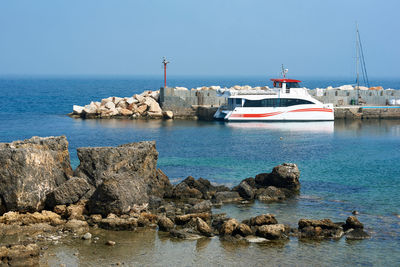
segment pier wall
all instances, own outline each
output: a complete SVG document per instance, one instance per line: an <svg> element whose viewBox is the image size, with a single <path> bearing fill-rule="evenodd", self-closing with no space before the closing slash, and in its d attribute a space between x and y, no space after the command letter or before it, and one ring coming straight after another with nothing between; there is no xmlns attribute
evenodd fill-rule
<svg viewBox="0 0 400 267"><path fill-rule="evenodd" d="M169 110L173 112L175 117L193 117L198 115L198 107L206 107L215 108L220 106L226 104L226 98L218 96L215 90L190 90L170 88L160 88L160 100L159 98L160 105L163 110Z"/></svg>
<svg viewBox="0 0 400 267"><path fill-rule="evenodd" d="M351 100L357 100L357 90L346 90L334 89L326 90L318 89L309 90L310 95L324 103L331 103L335 106L346 106L351 104ZM400 90L359 90L360 97L364 101L366 105L375 105L384 106L389 104L391 99L400 99Z"/></svg>

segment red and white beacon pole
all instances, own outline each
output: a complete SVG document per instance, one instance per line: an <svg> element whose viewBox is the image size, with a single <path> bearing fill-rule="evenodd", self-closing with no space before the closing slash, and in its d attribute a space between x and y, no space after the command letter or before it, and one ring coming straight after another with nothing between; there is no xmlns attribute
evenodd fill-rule
<svg viewBox="0 0 400 267"><path fill-rule="evenodd" d="M166 78L166 74L167 64L171 62L167 61L166 57L163 57L163 61L162 62L164 66L164 88L168 87L167 86L167 82L166 84L167 79Z"/></svg>

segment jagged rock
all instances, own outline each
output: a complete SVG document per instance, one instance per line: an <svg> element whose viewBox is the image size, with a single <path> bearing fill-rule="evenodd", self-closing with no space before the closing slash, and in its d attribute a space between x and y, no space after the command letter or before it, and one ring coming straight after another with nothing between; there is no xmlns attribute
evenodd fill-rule
<svg viewBox="0 0 400 267"><path fill-rule="evenodd" d="M145 99L146 98L140 95L136 94L134 96L132 96L140 102L140 103L144 103Z"/></svg>
<svg viewBox="0 0 400 267"><path fill-rule="evenodd" d="M164 118L167 119L173 119L174 115L172 111L164 111L163 114Z"/></svg>
<svg viewBox="0 0 400 267"><path fill-rule="evenodd" d="M195 220L196 224L197 230L201 233L206 236L212 236L212 230L210 226L204 221L200 218L198 217L197 216Z"/></svg>
<svg viewBox="0 0 400 267"><path fill-rule="evenodd" d="M370 235L361 228L355 228L346 233L346 239L351 240L360 240L370 238Z"/></svg>
<svg viewBox="0 0 400 267"><path fill-rule="evenodd" d="M119 114L123 116L129 116L133 114L134 113L130 110L125 108L121 108L119 111Z"/></svg>
<svg viewBox="0 0 400 267"><path fill-rule="evenodd" d="M161 197L167 197L171 196L173 187L172 186L168 177L161 169L157 169L157 171L155 179L150 180L148 184L148 194L151 195Z"/></svg>
<svg viewBox="0 0 400 267"><path fill-rule="evenodd" d="M270 173L266 173L258 174L255 178L256 183L263 187L274 186L280 188L285 188L296 191L300 189L300 185L299 180L300 172L296 164L290 163L284 163L281 165L279 165L273 168L273 171Z"/></svg>
<svg viewBox="0 0 400 267"><path fill-rule="evenodd" d="M18 212L8 212L4 214L0 218L0 223L7 224L29 225L33 224L44 223L49 224L53 226L55 226L63 224L64 222L61 218L61 216L53 212L44 210L40 213L38 212L21 214Z"/></svg>
<svg viewBox="0 0 400 267"><path fill-rule="evenodd" d="M160 107L159 103L157 101L150 97L147 97L145 101L145 104L150 107L149 108L148 111L153 113L157 113L162 115L162 109Z"/></svg>
<svg viewBox="0 0 400 267"><path fill-rule="evenodd" d="M84 177L93 184L97 188L89 200L88 205L90 213L96 213L106 215L110 213L114 213L118 214L127 213L136 204L140 205L148 202L148 194L156 191L158 183L156 167L158 154L155 148L155 142L140 142L113 147L78 148L78 156L80 160L80 164L75 172L77 176Z"/></svg>
<svg viewBox="0 0 400 267"><path fill-rule="evenodd" d="M154 91L149 94L150 96L151 97L156 101L160 100L159 99L159 91Z"/></svg>
<svg viewBox="0 0 400 267"><path fill-rule="evenodd" d="M202 212L204 213L194 213L177 216L175 218L175 223L178 225L183 225L187 223L193 218L197 218L197 217L202 219L206 221L210 219L211 217L210 213Z"/></svg>
<svg viewBox="0 0 400 267"><path fill-rule="evenodd" d="M256 233L257 236L263 237L269 239L269 240L286 239L288 238L286 234L285 226L282 224L273 224L271 225L263 225L258 227Z"/></svg>
<svg viewBox="0 0 400 267"><path fill-rule="evenodd" d="M315 220L305 219L301 219L298 223L299 234L299 238L318 239L328 238L337 239L343 236L344 232L341 226L332 222L330 219Z"/></svg>
<svg viewBox="0 0 400 267"><path fill-rule="evenodd" d="M230 191L223 191L221 192L216 192L212 200L214 204L215 203L225 203L236 202L241 200L241 198L238 192Z"/></svg>
<svg viewBox="0 0 400 267"><path fill-rule="evenodd" d="M238 188L238 192L241 197L245 199L253 199L254 197L254 191L250 185L244 181L243 181L239 184Z"/></svg>
<svg viewBox="0 0 400 267"><path fill-rule="evenodd" d="M195 204L190 210L191 213L197 213L206 212L210 212L212 208L212 202L209 200L205 200Z"/></svg>
<svg viewBox="0 0 400 267"><path fill-rule="evenodd" d="M286 199L286 196L282 189L280 189L274 186L270 186L266 188L261 188L256 191L256 198L261 201L280 201Z"/></svg>
<svg viewBox="0 0 400 267"><path fill-rule="evenodd" d="M115 103L114 103L110 101L110 102L105 103L104 107L105 105L105 108L112 110L110 109L115 109L116 108Z"/></svg>
<svg viewBox="0 0 400 267"><path fill-rule="evenodd" d="M27 245L12 245L4 246L0 247L0 265L3 266L39 266L40 248L37 244L29 244Z"/></svg>
<svg viewBox="0 0 400 267"><path fill-rule="evenodd" d="M202 194L203 195L200 191L195 188L191 188L187 183L183 182L181 182L173 188L172 195L173 198L185 199L186 198L202 198Z"/></svg>
<svg viewBox="0 0 400 267"><path fill-rule="evenodd" d="M364 226L355 216L351 216L346 219L346 223L343 226L343 228L345 231L349 229L363 229L364 227Z"/></svg>
<svg viewBox="0 0 400 267"><path fill-rule="evenodd" d="M127 104L130 105L138 103L139 101L133 97L129 97L131 98L127 98L126 101Z"/></svg>
<svg viewBox="0 0 400 267"><path fill-rule="evenodd" d="M247 220L243 222L250 226L257 226L266 225L277 224L278 222L273 214L264 214L253 217L248 220Z"/></svg>
<svg viewBox="0 0 400 267"><path fill-rule="evenodd" d="M73 105L73 114L80 115L84 109L84 107L77 105Z"/></svg>
<svg viewBox="0 0 400 267"><path fill-rule="evenodd" d="M240 235L245 237L246 236L252 235L253 233L251 229L247 224L241 223L240 223L236 230L237 230L237 233L240 234Z"/></svg>
<svg viewBox="0 0 400 267"><path fill-rule="evenodd" d="M174 228L174 224L172 220L165 216L160 216L158 220L158 224L159 230L164 231L168 231Z"/></svg>
<svg viewBox="0 0 400 267"><path fill-rule="evenodd" d="M109 97L105 99L102 99L101 104L101 106L105 106L108 102L112 102L113 98L111 97Z"/></svg>
<svg viewBox="0 0 400 267"><path fill-rule="evenodd" d="M222 227L221 225L220 234L222 235L232 235L237 228L239 227L240 223L235 219L230 219L223 223Z"/></svg>
<svg viewBox="0 0 400 267"><path fill-rule="evenodd" d="M70 164L67 139L64 135L57 137L35 137L22 141L17 141L10 143L0 143L0 183L0 194L2 197L2 202L7 211L37 211L43 209L45 202L46 195L55 189L64 182L73 174Z"/></svg>
<svg viewBox="0 0 400 267"><path fill-rule="evenodd" d="M82 112L82 114L87 114L91 115L96 114L98 109L97 105L93 102L89 103L91 104L85 106Z"/></svg>
<svg viewBox="0 0 400 267"><path fill-rule="evenodd" d="M48 194L46 200L46 206L52 209L57 205L73 204L79 201L91 188L91 187L85 179L77 177L73 177L62 184L53 191Z"/></svg>
<svg viewBox="0 0 400 267"><path fill-rule="evenodd" d="M137 106L136 110L133 112L137 113L142 114L148 109L148 106L144 104Z"/></svg>

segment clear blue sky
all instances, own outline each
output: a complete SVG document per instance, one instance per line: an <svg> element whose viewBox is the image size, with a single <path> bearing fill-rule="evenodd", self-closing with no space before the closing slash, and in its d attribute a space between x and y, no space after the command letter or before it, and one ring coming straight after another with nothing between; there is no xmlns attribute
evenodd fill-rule
<svg viewBox="0 0 400 267"><path fill-rule="evenodd" d="M172 60L168 73L176 75L256 75L277 74L283 62L292 76L321 76L346 77L353 76L355 71L355 21L359 24L369 75L377 77L400 77L399 67L400 55L400 0L375 1L371 0L203 0L196 1L186 0L120 0L116 1L108 0L1 0L0 5L0 75L16 74L21 75L152 75L161 73L161 56L166 56Z"/></svg>

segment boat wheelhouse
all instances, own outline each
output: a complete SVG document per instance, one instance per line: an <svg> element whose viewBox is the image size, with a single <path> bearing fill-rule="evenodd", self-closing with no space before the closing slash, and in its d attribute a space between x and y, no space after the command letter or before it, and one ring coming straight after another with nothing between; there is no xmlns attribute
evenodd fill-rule
<svg viewBox="0 0 400 267"><path fill-rule="evenodd" d="M227 97L227 105L220 107L213 118L229 121L330 121L334 120L334 112L332 104L325 104L311 97L306 88L301 88L299 84L302 81L284 78L280 79L271 79L275 87L264 90L236 90L228 89L220 91L220 94Z"/></svg>

